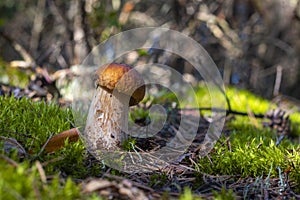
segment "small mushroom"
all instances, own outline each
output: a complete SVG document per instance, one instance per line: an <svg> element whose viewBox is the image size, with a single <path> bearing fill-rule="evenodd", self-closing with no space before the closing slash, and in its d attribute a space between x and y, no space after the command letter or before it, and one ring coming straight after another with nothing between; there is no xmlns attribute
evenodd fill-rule
<svg viewBox="0 0 300 200"><path fill-rule="evenodd" d="M112 64L105 65L99 68L96 72L96 82L97 88L91 103L86 124L85 132L87 143L93 150L101 149L110 150L115 150L119 149L121 142L125 140L128 127L128 113L129 107L137 104L144 98L145 92L145 83L140 74L134 69L128 65L124 64L110 63Z"/></svg>

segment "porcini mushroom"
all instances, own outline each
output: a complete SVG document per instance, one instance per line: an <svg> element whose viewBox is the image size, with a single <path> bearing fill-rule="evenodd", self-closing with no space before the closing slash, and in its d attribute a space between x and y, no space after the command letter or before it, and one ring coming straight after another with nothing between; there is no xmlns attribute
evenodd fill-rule
<svg viewBox="0 0 300 200"><path fill-rule="evenodd" d="M124 64L111 63L100 67L96 72L96 82L97 88L91 103L87 119L85 131L85 138L90 148L95 149L115 150L119 149L121 142L126 138L126 134L128 123L128 117L129 107L137 104L144 98L145 92L145 85L141 75L134 69L128 65Z"/></svg>

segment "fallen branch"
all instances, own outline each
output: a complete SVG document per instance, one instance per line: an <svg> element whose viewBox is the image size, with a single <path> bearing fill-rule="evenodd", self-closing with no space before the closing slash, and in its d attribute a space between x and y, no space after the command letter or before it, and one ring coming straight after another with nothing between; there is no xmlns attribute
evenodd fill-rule
<svg viewBox="0 0 300 200"><path fill-rule="evenodd" d="M30 63L32 67L34 67L36 66L36 62L35 61L31 55L23 46L8 35L2 31L0 31L0 36L1 36L16 50L26 63Z"/></svg>
<svg viewBox="0 0 300 200"><path fill-rule="evenodd" d="M228 109L217 108L205 107L202 107L198 108L183 108L179 110L195 110L204 111L221 112L225 112L227 116L231 114L235 115L248 116L249 114L248 112L244 112ZM253 116L257 118L264 118L265 116L265 115L260 113L258 114L253 113Z"/></svg>

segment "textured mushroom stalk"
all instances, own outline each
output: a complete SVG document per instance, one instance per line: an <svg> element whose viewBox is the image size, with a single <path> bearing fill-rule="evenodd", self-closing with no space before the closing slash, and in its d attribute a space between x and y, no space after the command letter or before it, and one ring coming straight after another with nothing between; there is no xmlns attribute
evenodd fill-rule
<svg viewBox="0 0 300 200"><path fill-rule="evenodd" d="M119 145L125 138L125 134L127 130L128 116L128 99L127 101L127 105L125 105L126 100L123 98L126 98L125 95L119 94L116 96L111 94L111 93L100 87L98 87L96 92L92 101L87 120L86 128L88 143L94 149L101 149L114 150L119 149ZM121 99L120 96L125 96Z"/></svg>
<svg viewBox="0 0 300 200"><path fill-rule="evenodd" d="M99 68L96 73L97 78L96 82L97 88L90 106L85 129L86 141L91 150L98 150L102 149L107 150L116 150L120 149L120 144L124 141L128 127L128 113L129 107L138 104L143 98L145 94L145 87L144 82L140 74L129 66L124 64L120 64L112 63L113 64L106 65Z"/></svg>

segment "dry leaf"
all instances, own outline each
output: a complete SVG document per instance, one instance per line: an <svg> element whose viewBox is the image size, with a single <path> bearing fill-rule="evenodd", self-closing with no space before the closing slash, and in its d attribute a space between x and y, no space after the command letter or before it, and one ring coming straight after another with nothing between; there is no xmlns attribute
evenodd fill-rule
<svg viewBox="0 0 300 200"><path fill-rule="evenodd" d="M79 137L79 131L77 128L73 128L69 130L67 130L62 132L57 135L53 136L48 142L45 147L46 152L49 153L53 152L64 147L65 141L68 139L69 142L74 142L78 141Z"/></svg>

